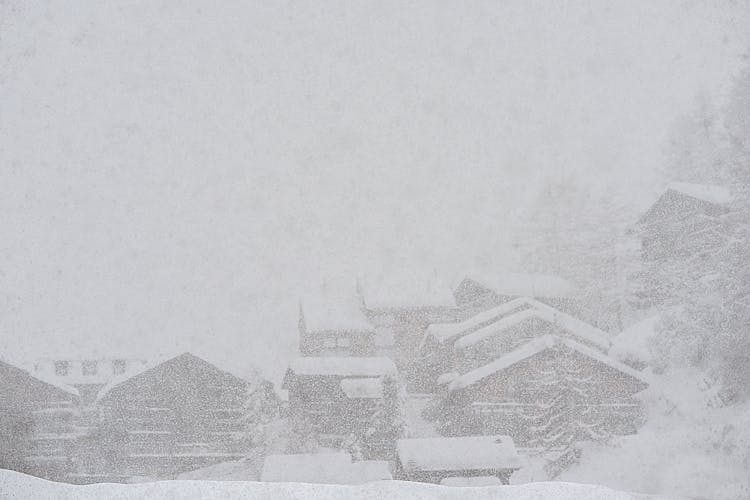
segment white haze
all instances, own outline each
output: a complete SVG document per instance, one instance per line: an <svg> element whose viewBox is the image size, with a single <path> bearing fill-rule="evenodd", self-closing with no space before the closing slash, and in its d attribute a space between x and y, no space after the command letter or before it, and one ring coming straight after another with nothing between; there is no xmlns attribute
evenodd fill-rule
<svg viewBox="0 0 750 500"><path fill-rule="evenodd" d="M651 196L663 181L657 175L671 121L690 109L701 92L720 103L750 39L750 8L742 2L466 2L265 2L48 2L10 1L0 4L0 272L0 351L19 359L58 355L132 355L148 357L159 351L197 350L239 368L254 365L277 378L297 344L297 291L304 284L339 275L378 274L384 269L424 266L453 277L477 262L496 267L509 265L515 215L526 209L543 181L564 175L628 200Z"/></svg>

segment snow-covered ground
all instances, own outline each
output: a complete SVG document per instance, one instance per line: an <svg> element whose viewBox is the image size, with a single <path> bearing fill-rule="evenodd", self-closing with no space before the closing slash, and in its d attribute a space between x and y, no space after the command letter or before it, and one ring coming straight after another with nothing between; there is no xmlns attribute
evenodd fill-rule
<svg viewBox="0 0 750 500"><path fill-rule="evenodd" d="M374 500L379 499L436 499L445 500L471 498L479 500L541 500L545 499L564 500L624 500L669 498L626 493L599 486L570 483L535 483L517 486L456 487L394 481L383 481L354 486L320 485L293 483L194 481L179 480L125 485L119 484L99 484L84 486L76 486L51 482L10 471L0 470L0 498L14 500L58 499L63 500L103 499L180 498L236 498L301 500L314 499L341 499L362 498Z"/></svg>

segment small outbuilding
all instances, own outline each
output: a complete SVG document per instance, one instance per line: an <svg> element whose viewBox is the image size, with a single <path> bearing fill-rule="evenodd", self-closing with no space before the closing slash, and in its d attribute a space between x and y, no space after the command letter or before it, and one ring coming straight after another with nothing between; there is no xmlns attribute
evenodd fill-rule
<svg viewBox="0 0 750 500"><path fill-rule="evenodd" d="M410 439L399 439L397 445L398 456L397 467L397 479L439 484L449 478L480 478L495 477L503 484L507 484L512 473L521 467L521 459L517 452L513 441L509 436L499 435L483 436L441 437Z"/></svg>

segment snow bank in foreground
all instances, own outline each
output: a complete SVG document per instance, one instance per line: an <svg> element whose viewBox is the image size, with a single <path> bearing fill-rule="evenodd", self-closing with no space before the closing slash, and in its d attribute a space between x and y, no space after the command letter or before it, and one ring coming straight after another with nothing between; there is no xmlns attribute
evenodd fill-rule
<svg viewBox="0 0 750 500"><path fill-rule="evenodd" d="M540 500L544 499L567 500L623 500L664 498L620 492L599 486L565 483L535 483L517 486L497 486L464 488L395 481L384 481L355 486L319 485L292 483L226 482L198 481L168 481L125 485L115 484L100 484L85 486L75 486L51 482L14 472L0 470L0 498L15 499L32 499L47 498L79 500L86 499L177 498L238 498L299 500L314 499L329 499L334 500L356 498L375 499L435 499L444 500L457 499Z"/></svg>

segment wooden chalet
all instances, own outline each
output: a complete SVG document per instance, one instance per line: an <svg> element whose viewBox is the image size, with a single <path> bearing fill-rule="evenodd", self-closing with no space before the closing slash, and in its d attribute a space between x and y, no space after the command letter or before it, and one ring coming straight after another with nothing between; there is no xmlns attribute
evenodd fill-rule
<svg viewBox="0 0 750 500"><path fill-rule="evenodd" d="M114 380L101 390L97 402L104 414L104 423L99 436L93 436L104 452L104 469L118 471L125 476L169 477L178 473L207 466L216 463L240 458L251 447L243 418L245 407L251 397L269 398L274 396L269 383L252 384L190 353L185 353L145 369L139 374ZM94 469L103 467L94 461ZM95 470L83 473L95 474Z"/></svg>
<svg viewBox="0 0 750 500"><path fill-rule="evenodd" d="M304 356L374 356L376 352L375 338L376 332L374 327L369 321L363 311L362 306L354 293L335 296L322 293L306 297L300 301L299 328L299 351Z"/></svg>
<svg viewBox="0 0 750 500"><path fill-rule="evenodd" d="M532 448L537 447L549 449L566 446L577 441L599 439L615 434L632 434L641 422L641 409L633 396L648 386L648 379L640 372L610 357L602 351L571 336L546 334L516 345L493 361L464 373L457 373L445 377L446 393L437 418L443 433L450 435L492 434L501 433L510 435L518 445Z"/></svg>
<svg viewBox="0 0 750 500"><path fill-rule="evenodd" d="M73 446L78 436L77 430L73 425L73 417L80 398L76 390L57 381L34 376L22 369L8 362L0 360L0 468L15 470L50 479L61 479L69 470Z"/></svg>
<svg viewBox="0 0 750 500"><path fill-rule="evenodd" d="M503 484L508 484L511 474L521 467L521 461L512 439L505 435L484 435L482 436L443 437L408 439L399 439L397 445L398 457L395 475L397 479L438 484L448 481L452 478L481 478L485 481L493 476Z"/></svg>
<svg viewBox="0 0 750 500"><path fill-rule="evenodd" d="M608 334L570 315L533 298L520 297L501 304L458 323L436 324L428 327L420 347L418 360L421 386L426 391L433 391L442 374L454 372L465 372L485 364L529 339L548 334L574 337L585 344L593 346L606 352L610 346Z"/></svg>
<svg viewBox="0 0 750 500"><path fill-rule="evenodd" d="M282 389L288 390L290 425L293 429L304 429L304 433L316 435L320 444L339 446L347 436L363 432L383 399L383 381L385 377L397 377L397 370L392 360L384 357L301 357L292 361L284 377Z"/></svg>
<svg viewBox="0 0 750 500"><path fill-rule="evenodd" d="M711 247L710 243L719 238L719 225L717 221L720 216L728 212L732 199L731 193L725 187L683 183L671 183L663 193L650 207L637 222L637 230L641 239L643 256L647 259L657 259L665 255L676 256L697 254L703 248Z"/></svg>
<svg viewBox="0 0 750 500"><path fill-rule="evenodd" d="M385 274L376 278L363 278L358 281L358 289L367 318L376 327L376 350L379 355L391 357L407 380L411 379L411 365L420 342L429 324L457 321L459 312L451 288L435 273L420 274L411 272Z"/></svg>

